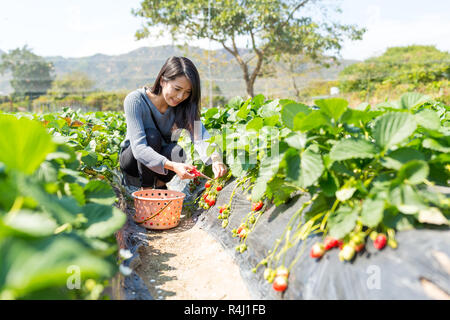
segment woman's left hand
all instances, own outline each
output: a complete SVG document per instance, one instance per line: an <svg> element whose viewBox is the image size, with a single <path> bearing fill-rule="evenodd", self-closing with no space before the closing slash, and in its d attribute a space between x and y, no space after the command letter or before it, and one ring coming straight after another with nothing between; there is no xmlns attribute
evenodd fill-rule
<svg viewBox="0 0 450 320"><path fill-rule="evenodd" d="M219 178L225 175L226 174L228 170L225 164L221 162L214 162L212 166L212 169L215 175L215 179Z"/></svg>

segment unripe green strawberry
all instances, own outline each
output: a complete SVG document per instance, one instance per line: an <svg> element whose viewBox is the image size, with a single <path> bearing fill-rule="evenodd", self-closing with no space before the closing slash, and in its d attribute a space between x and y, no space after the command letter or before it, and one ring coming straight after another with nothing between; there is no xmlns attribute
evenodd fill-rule
<svg viewBox="0 0 450 320"><path fill-rule="evenodd" d="M228 220L226 219L225 218L222 222L222 228L226 228L228 224Z"/></svg>
<svg viewBox="0 0 450 320"><path fill-rule="evenodd" d="M396 240L392 238L389 238L388 243L388 244L391 248L396 249L398 245Z"/></svg>
<svg viewBox="0 0 450 320"><path fill-rule="evenodd" d="M253 224L254 222L255 224L256 218L253 216L251 216L249 219L249 223Z"/></svg>
<svg viewBox="0 0 450 320"><path fill-rule="evenodd" d="M240 251L239 249L240 253L246 252L245 251L247 250L247 246L245 244L241 244L243 245L240 245Z"/></svg>
<svg viewBox="0 0 450 320"><path fill-rule="evenodd" d="M270 276L271 275L273 270L270 268L266 268L264 272L263 276L265 280L268 280Z"/></svg>
<svg viewBox="0 0 450 320"><path fill-rule="evenodd" d="M372 231L369 236L369 237L372 241L376 241L375 240L378 235L379 234L375 231Z"/></svg>
<svg viewBox="0 0 450 320"><path fill-rule="evenodd" d="M345 244L342 249L339 253L339 259L342 261L349 261L353 258L355 254L355 250L354 247L349 244Z"/></svg>

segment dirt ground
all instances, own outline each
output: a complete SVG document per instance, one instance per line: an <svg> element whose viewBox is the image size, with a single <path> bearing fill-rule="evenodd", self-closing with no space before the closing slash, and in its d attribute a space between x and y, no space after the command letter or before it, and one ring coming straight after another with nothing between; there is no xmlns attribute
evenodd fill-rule
<svg viewBox="0 0 450 320"><path fill-rule="evenodd" d="M143 280L153 298L163 300L179 299L200 300L225 300L238 299L247 300L252 299L240 274L239 268L234 262L230 254L226 252L220 244L206 232L200 229L195 223L196 218L187 218L182 216L181 222L177 227L167 230L146 230L147 243L138 248L139 258L134 260L130 266Z"/></svg>

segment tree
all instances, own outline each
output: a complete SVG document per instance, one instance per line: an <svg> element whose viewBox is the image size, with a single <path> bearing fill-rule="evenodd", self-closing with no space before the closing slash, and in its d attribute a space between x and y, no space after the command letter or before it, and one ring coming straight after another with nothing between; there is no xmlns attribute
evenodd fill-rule
<svg viewBox="0 0 450 320"><path fill-rule="evenodd" d="M18 48L10 51L2 55L2 61L0 64L0 73L3 74L8 71L11 71L12 77L10 83L14 91L13 95L19 98L25 98L34 99L46 93L51 86L53 79L52 73L54 68L52 63L35 54L26 46L22 48Z"/></svg>
<svg viewBox="0 0 450 320"><path fill-rule="evenodd" d="M329 51L339 52L343 38L360 39L365 30L352 25L344 25L325 19L320 20L311 17L310 9L318 7L325 16L327 8L319 5L320 0L218 0L214 1L202 0L173 0L169 1L149 0L143 0L139 9L131 11L134 15L146 18L146 25L136 32L137 40L151 35L160 36L169 32L173 40L177 41L180 34L185 35L187 40L202 39L208 39L219 42L228 52L234 56L242 71L248 96L254 97L254 83L264 65L268 63L272 57L276 57L283 53L302 54L314 57ZM251 56L246 56L241 53L236 43L238 37L248 37ZM158 34L153 27L161 26L165 29Z"/></svg>
<svg viewBox="0 0 450 320"><path fill-rule="evenodd" d="M68 73L57 77L53 83L49 93L56 96L63 97L69 94L83 94L92 91L94 85L94 81L90 79L88 75L82 72L75 71L75 72Z"/></svg>

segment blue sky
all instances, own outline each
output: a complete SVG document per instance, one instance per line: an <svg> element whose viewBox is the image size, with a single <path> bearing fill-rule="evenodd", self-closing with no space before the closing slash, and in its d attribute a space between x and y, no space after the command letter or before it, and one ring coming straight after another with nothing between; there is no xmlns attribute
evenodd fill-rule
<svg viewBox="0 0 450 320"><path fill-rule="evenodd" d="M48 56L80 57L101 53L111 55L122 54L143 46L151 46L171 44L170 39L144 39L137 42L134 38L135 31L140 28L142 21L131 14L131 8L139 8L140 0L38 0L19 0L11 1L1 0L0 5L0 49L7 51L27 44L37 55ZM383 53L386 48L391 46L415 44L431 44L442 50L450 51L450 0L324 0L323 3L331 6L338 3L343 12L335 17L340 21L368 28L363 40L356 42L345 42L341 54L344 58L361 60ZM205 41L191 43L206 48L221 48L216 44ZM244 47L246 40L241 38L240 45Z"/></svg>

